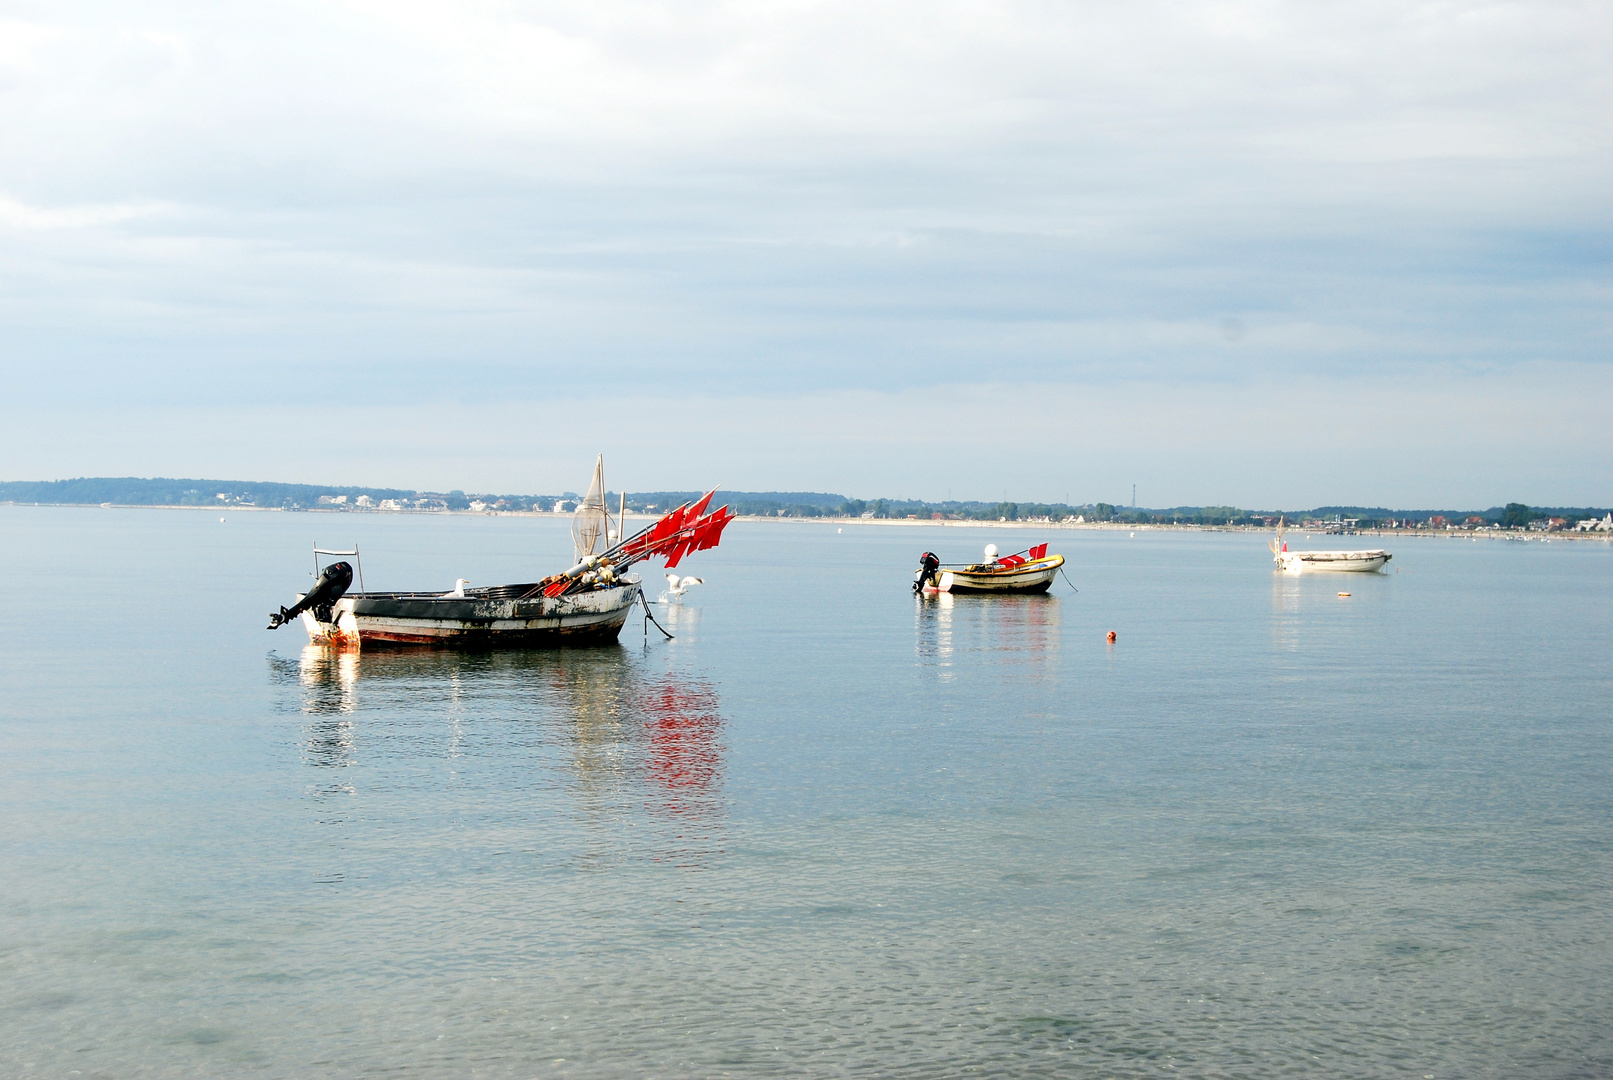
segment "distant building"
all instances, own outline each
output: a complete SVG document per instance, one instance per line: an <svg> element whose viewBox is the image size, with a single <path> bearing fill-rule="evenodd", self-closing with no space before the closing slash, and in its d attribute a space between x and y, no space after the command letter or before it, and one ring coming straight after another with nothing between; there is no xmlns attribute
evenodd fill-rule
<svg viewBox="0 0 1613 1080"><path fill-rule="evenodd" d="M355 506L368 508L373 507L375 503L372 497L367 495L360 495L355 500Z"/></svg>
<svg viewBox="0 0 1613 1080"><path fill-rule="evenodd" d="M346 505L349 496L345 495L324 495L318 496L318 504L323 505Z"/></svg>
<svg viewBox="0 0 1613 1080"><path fill-rule="evenodd" d="M1568 522L1565 518L1557 517L1553 517L1548 519L1546 527L1548 531L1560 531L1567 527Z"/></svg>

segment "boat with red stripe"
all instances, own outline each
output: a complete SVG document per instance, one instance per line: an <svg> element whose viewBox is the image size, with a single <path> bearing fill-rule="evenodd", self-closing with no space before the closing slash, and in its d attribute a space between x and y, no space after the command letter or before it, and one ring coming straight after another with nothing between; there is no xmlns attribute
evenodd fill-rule
<svg viewBox="0 0 1613 1080"><path fill-rule="evenodd" d="M1000 556L996 544L986 545L982 562L965 565L943 565L932 552L923 553L913 586L914 592L927 595L946 594L1013 594L1044 593L1049 589L1065 561L1061 554L1048 554L1048 544L1044 543L1010 555Z"/></svg>

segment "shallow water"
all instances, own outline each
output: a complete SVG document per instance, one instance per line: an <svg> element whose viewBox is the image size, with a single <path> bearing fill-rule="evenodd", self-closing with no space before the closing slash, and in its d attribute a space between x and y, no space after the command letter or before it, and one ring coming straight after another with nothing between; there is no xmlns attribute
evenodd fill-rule
<svg viewBox="0 0 1613 1080"><path fill-rule="evenodd" d="M796 1075L1599 1076L1613 1074L1613 604L1613 551L1606 545L1399 540L1387 575L1273 576L1262 536L1020 531L741 523L684 568L706 582L658 614L675 641L631 621L619 647L559 652L325 654L262 619L307 580L310 542L360 543L371 589L527 580L567 561L565 523L538 519L235 513L0 507L0 673L0 1074L8 1076L565 1076ZM921 549L959 561L1004 538L1055 541L1073 580L1047 597L914 601L907 589Z"/></svg>

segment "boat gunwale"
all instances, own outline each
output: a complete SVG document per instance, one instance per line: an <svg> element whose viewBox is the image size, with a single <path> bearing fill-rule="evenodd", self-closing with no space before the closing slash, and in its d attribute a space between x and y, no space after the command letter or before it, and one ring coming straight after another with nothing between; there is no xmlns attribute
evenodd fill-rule
<svg viewBox="0 0 1613 1080"><path fill-rule="evenodd" d="M1008 577L1060 568L1065 563L1065 557L1061 554L1054 554L1009 567L979 570L968 568L982 564L941 564L936 570L950 572L955 575L962 574L991 578Z"/></svg>

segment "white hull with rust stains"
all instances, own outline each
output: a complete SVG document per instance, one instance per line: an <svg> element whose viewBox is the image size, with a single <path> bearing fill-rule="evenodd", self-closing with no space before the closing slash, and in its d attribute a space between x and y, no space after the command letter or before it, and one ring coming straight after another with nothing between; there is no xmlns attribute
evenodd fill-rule
<svg viewBox="0 0 1613 1080"><path fill-rule="evenodd" d="M624 584L555 597L507 595L511 588L467 591L462 598L410 593L363 593L346 595L331 608L332 622L321 621L308 611L301 614L303 624L313 642L346 647L368 645L463 647L545 647L607 643L616 639L642 589L635 579Z"/></svg>

